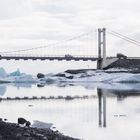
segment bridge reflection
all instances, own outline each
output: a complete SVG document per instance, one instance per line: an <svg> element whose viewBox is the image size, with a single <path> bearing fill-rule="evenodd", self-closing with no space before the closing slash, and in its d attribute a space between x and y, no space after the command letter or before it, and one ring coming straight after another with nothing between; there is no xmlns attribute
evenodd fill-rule
<svg viewBox="0 0 140 140"><path fill-rule="evenodd" d="M98 99L98 106L99 120L99 127L106 127L106 94L102 92L104 91L101 89L97 89Z"/></svg>
<svg viewBox="0 0 140 140"><path fill-rule="evenodd" d="M6 88L8 87L8 84L0 84L0 97L4 97L6 99L3 99L8 101L15 100L20 100L20 101L24 100L24 102L31 101L33 102L33 100L35 101L39 99L43 99L44 101L48 99L50 101L54 100L53 105L53 107L55 103L56 105L56 101L64 100L67 102L63 102L63 106L55 107L57 116L58 109L61 113L62 107L66 105L68 105L68 106L63 108L65 113L69 111L71 116L73 116L74 119L78 118L82 116L82 121L88 122L87 121L90 117L90 123L93 123L93 119L95 121L97 122L100 128L106 128L107 126L107 118L109 118L110 116L107 117L107 100L109 103L109 98L113 98L119 102L121 101L122 102L126 97L133 96L140 96L140 90L137 89L133 87L132 90L128 89L130 90L124 89L126 90L112 89L107 89L97 88L97 95L95 91L95 93L94 96L86 96L84 95L80 97L81 96L77 96L76 91L74 96L71 94L70 93L68 97L63 94L63 96L60 92L56 94L56 97L52 92L51 96L46 97L48 96L47 95L43 96L42 94L38 94L38 98L36 92L30 97L29 94L27 94L25 95L25 92L21 92L23 93L19 95L20 91L17 91L17 94L6 94L5 96L3 95L7 92ZM22 87L23 88L31 88L31 85L29 84L17 84L13 86L15 86L18 88ZM98 118L96 118L96 121L94 115L96 115L93 111L92 113L93 106L94 104L94 111L98 111ZM81 102L82 104L83 105L79 104L76 103L82 99L85 99L85 102ZM86 106L85 103L90 103L88 102L92 103ZM45 86L47 85L38 85L40 87ZM91 98L96 100L90 100ZM50 110L50 108L45 109L48 110ZM61 89L64 90L65 87ZM91 92L93 93L93 88ZM71 86L75 86L73 85L68 85ZM88 110L89 108L90 105L90 110ZM79 113L79 109L80 111L80 116ZM73 88L70 90L74 90ZM95 101L94 103L93 105L93 101ZM131 84L132 86L134 85L132 84ZM40 90L37 91L40 92ZM25 96L27 95L28 95L27 97ZM47 104L49 103L47 102L46 102ZM98 105L98 107L95 106ZM52 104L51 102L51 104L50 107Z"/></svg>
<svg viewBox="0 0 140 140"><path fill-rule="evenodd" d="M98 101L98 123L99 127L106 127L107 125L107 112L106 114L107 107L106 102L107 104L107 98L110 98L117 97L117 101L122 101L126 98L131 96L135 97L140 96L140 90L134 90L136 89L128 90L122 90L116 89L118 90L108 89L103 89L99 88L97 89Z"/></svg>

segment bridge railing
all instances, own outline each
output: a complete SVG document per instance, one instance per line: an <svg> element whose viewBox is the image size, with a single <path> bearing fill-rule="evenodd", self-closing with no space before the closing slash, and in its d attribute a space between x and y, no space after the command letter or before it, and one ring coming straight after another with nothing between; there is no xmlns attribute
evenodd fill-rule
<svg viewBox="0 0 140 140"><path fill-rule="evenodd" d="M58 57L63 58L61 57L65 58L63 57L69 58L67 57L72 58L72 57L75 58L94 58L92 57L97 58L97 56L93 55L68 55L70 56L63 54L65 55L46 55L34 54L30 55L32 54L2 54L1 57Z"/></svg>

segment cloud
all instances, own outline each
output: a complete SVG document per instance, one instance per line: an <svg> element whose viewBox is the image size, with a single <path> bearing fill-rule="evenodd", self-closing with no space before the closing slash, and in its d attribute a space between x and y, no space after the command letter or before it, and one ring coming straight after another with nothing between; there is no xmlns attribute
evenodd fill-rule
<svg viewBox="0 0 140 140"><path fill-rule="evenodd" d="M31 11L31 7L29 6L31 6L29 1L27 0L22 1L24 0L11 0L13 1L9 0L0 0L0 19L8 19L22 16L29 15Z"/></svg>
<svg viewBox="0 0 140 140"><path fill-rule="evenodd" d="M66 39L90 30L94 30L100 27L106 27L107 29L111 29L133 38L139 40L139 32L140 26L139 13L140 11L139 6L140 2L135 0L108 0L104 1L100 0L69 0L71 1L65 0L11 0L0 0L0 44L2 45L1 50L6 49L4 48L10 49L14 49L26 47L31 47L41 45L45 42L55 42L61 40ZM107 35L108 39L108 46L112 46L107 52L110 54L114 54L118 51L122 51L125 53L130 54L132 49L128 49L129 44L125 43L121 40ZM96 43L95 40L97 38L95 34L93 37L94 44ZM115 48L117 44L123 47Z"/></svg>

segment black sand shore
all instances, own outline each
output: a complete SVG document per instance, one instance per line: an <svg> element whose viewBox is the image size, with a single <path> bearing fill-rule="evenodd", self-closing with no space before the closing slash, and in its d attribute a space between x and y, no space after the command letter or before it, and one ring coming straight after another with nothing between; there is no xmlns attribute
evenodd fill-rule
<svg viewBox="0 0 140 140"><path fill-rule="evenodd" d="M0 140L79 140L77 139L66 136L63 135L57 131L53 131L50 129L42 129L27 127L20 127L18 124L6 122L0 121Z"/></svg>

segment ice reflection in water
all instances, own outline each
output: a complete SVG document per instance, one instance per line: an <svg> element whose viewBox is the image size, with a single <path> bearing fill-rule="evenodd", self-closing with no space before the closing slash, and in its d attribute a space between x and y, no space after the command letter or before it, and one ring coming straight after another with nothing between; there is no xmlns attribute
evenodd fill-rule
<svg viewBox="0 0 140 140"><path fill-rule="evenodd" d="M13 85L4 85L4 84L0 86L0 96L5 98L8 97L13 97L20 96L18 97L30 96L28 97L36 96L40 97L41 96L54 96L56 97L61 95L65 97L69 95L74 96L86 96L95 95L88 99L79 99L71 100L67 101L62 99L60 100L25 100L5 101L1 101L0 106L0 116L4 118L8 118L8 120L16 122L17 117L21 116L26 118L31 121L35 120L39 120L44 122L53 123L59 131L67 135L75 137L82 138L86 140L100 139L121 140L127 139L128 140L132 139L136 140L140 138L140 132L139 134L140 127L139 123L140 117L140 92L138 84L124 84L120 87L126 87L123 89L117 89L118 85L114 87L108 86L101 88L101 84L97 86L98 85L92 84L83 84L79 85L75 86L67 83L67 85L63 84L60 85L62 87L51 85L40 88L35 85ZM83 85L85 86L83 89Z"/></svg>

